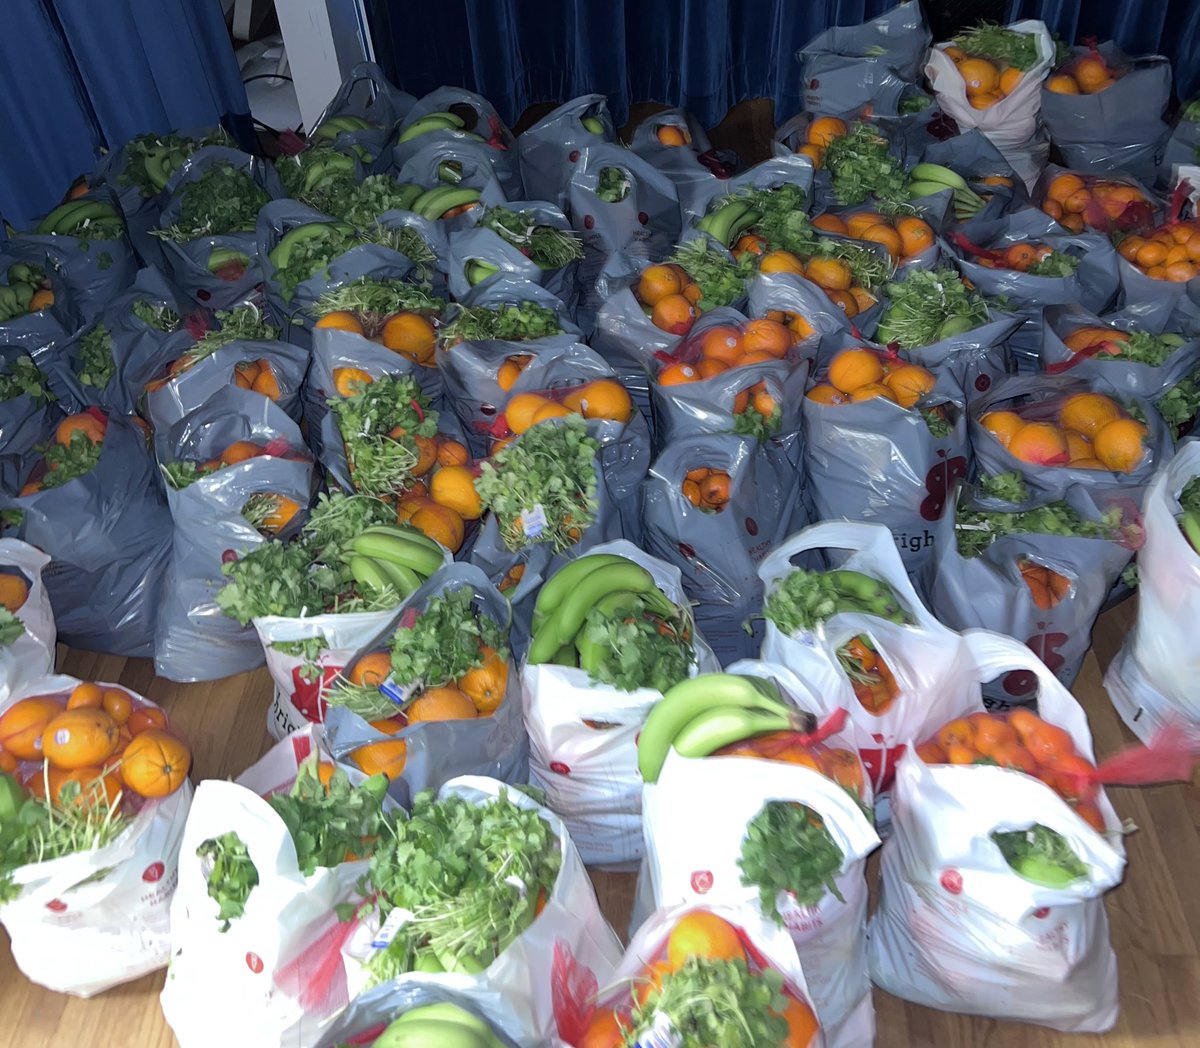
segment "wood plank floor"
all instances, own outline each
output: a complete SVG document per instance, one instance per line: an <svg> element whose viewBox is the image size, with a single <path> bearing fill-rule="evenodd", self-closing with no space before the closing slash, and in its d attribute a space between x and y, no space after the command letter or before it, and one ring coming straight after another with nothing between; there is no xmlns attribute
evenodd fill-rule
<svg viewBox="0 0 1200 1048"><path fill-rule="evenodd" d="M1122 1012L1117 1027L1106 1036L1068 1036L1030 1026L973 1019L926 1010L876 992L880 1048L1192 1048L1200 1046L1200 926L1200 796L1192 784L1111 792L1116 809L1140 828L1128 841L1128 868L1124 884L1108 896L1113 937L1120 964ZM264 726L271 686L264 670L207 684L177 685L154 677L149 662L70 651L62 653L61 669L78 677L123 683L164 706L193 743L196 778L223 778L237 774L270 745ZM176 1043L158 1008L161 972L84 1002L32 986L14 967L5 940L0 955L0 1046L19 1048L172 1048ZM1131 740L1108 703L1101 686L1102 673L1133 618L1132 601L1107 614L1097 626L1094 652L1089 656L1075 690L1089 713L1099 756L1107 755ZM595 875L600 900L615 929L624 934L632 898L632 875Z"/></svg>

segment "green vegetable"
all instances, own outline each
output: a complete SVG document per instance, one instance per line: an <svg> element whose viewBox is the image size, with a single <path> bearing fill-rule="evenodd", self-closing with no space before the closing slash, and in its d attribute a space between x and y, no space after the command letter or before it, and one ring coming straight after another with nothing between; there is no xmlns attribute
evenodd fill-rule
<svg viewBox="0 0 1200 1048"><path fill-rule="evenodd" d="M771 968L752 974L744 960L717 960L691 956L678 970L663 975L660 986L651 985L640 1003L635 1005L631 1019L632 1027L623 1031L625 1047L655 1043L647 1039L662 1015L666 1016L677 1038L681 1048L764 1048L785 1043L789 1026L782 1016L788 1005L781 975Z"/></svg>
<svg viewBox="0 0 1200 1048"><path fill-rule="evenodd" d="M1029 266L1025 271L1031 275L1046 277L1068 277L1074 275L1081 261L1075 256L1053 249L1048 255Z"/></svg>
<svg viewBox="0 0 1200 1048"><path fill-rule="evenodd" d="M1011 868L1026 880L1045 887L1064 887L1087 877L1090 867L1079 858L1063 835L1052 829L1039 823L1034 823L1025 829L1012 831L994 831L990 836Z"/></svg>
<svg viewBox="0 0 1200 1048"><path fill-rule="evenodd" d="M222 129L218 128L214 132L193 140L174 133L163 135L148 133L134 137L126 145L126 165L117 180L120 186L137 186L144 198L154 197L162 188L165 182L192 153L205 146L232 144L228 136ZM147 170L147 160L160 155L166 158L159 170L159 184L151 178Z"/></svg>
<svg viewBox="0 0 1200 1048"><path fill-rule="evenodd" d="M977 327L989 319L987 301L976 292L968 290L957 273L949 268L930 271L913 271L905 279L888 284L885 290L891 301L879 323L876 340L886 343L895 342L907 349L919 348Z"/></svg>
<svg viewBox="0 0 1200 1048"><path fill-rule="evenodd" d="M887 583L856 572L838 571L812 571L796 567L777 584L764 603L764 617L774 623L780 631L789 636L800 630L811 630L838 612L854 612L875 615L902 624L912 621Z"/></svg>
<svg viewBox="0 0 1200 1048"><path fill-rule="evenodd" d="M1185 425L1196 417L1200 410L1200 370L1184 378L1164 394L1155 405L1170 429L1173 438L1177 438Z"/></svg>
<svg viewBox="0 0 1200 1048"><path fill-rule="evenodd" d="M211 866L206 878L208 896L218 903L218 920L222 922L221 933L228 932L233 920L243 915L246 902L251 892L259 883L258 872L243 842L236 832L228 832L220 836L205 840L197 849L197 857Z"/></svg>
<svg viewBox="0 0 1200 1048"><path fill-rule="evenodd" d="M535 919L539 898L553 891L562 857L550 827L535 811L519 808L502 789L498 798L477 805L455 796L436 801L429 791L415 796L410 818L390 823L370 861L369 883L378 896L381 917L385 920L395 907L412 914L385 948L379 949L366 964L372 985L388 981L421 965L466 974L478 974L500 955Z"/></svg>
<svg viewBox="0 0 1200 1048"><path fill-rule="evenodd" d="M933 104L933 98L923 93L913 93L903 96L898 106L898 114L902 116L916 114L922 112Z"/></svg>
<svg viewBox="0 0 1200 1048"><path fill-rule="evenodd" d="M324 272L324 278L329 279L328 267L332 262L363 241L356 232L347 232L333 224L326 224L322 233L299 241L289 253L287 264L276 269L275 280L285 301L290 301L301 283Z"/></svg>
<svg viewBox="0 0 1200 1048"><path fill-rule="evenodd" d="M1200 99L1194 99L1184 106L1181 113L1181 119L1188 122L1200 122Z"/></svg>
<svg viewBox="0 0 1200 1048"><path fill-rule="evenodd" d="M819 814L803 804L780 801L767 802L748 826L738 862L742 872L741 884L758 887L762 912L783 925L783 919L778 909L778 898L781 893L792 895L799 906L816 907L828 892L840 901L845 901L837 886L835 878L841 871L845 857L844 852L831 836Z"/></svg>
<svg viewBox="0 0 1200 1048"><path fill-rule="evenodd" d="M97 322L79 341L79 351L78 378L83 384L101 390L105 388L115 372L115 362L113 358L113 341L109 329L101 322Z"/></svg>
<svg viewBox="0 0 1200 1048"><path fill-rule="evenodd" d="M823 164L830 174L833 191L840 205L860 204L873 194L883 211L907 205L907 177L900 162L890 153L887 142L872 124L857 120L846 135L834 139L827 148Z"/></svg>
<svg viewBox="0 0 1200 1048"><path fill-rule="evenodd" d="M268 341L278 339L279 330L267 322L263 313L257 306L247 303L230 310L217 310L215 316L218 326L205 332L185 354L189 367L223 346L235 341Z"/></svg>
<svg viewBox="0 0 1200 1048"><path fill-rule="evenodd" d="M584 665L592 680L626 691L648 688L663 692L687 678L695 660L690 616L682 613L668 621L651 613L642 597L634 597L630 606L608 613L600 606L593 607L587 614L584 627L586 642L597 652L597 661Z"/></svg>
<svg viewBox="0 0 1200 1048"><path fill-rule="evenodd" d="M451 346L462 341L482 341L486 340L523 341L561 334L562 328L557 314L553 309L531 302L523 302L515 304L504 304L495 309L487 307L459 307L451 319L440 328L439 340L443 346Z"/></svg>
<svg viewBox="0 0 1200 1048"><path fill-rule="evenodd" d="M987 497L1014 504L1019 504L1029 501L1031 494L1025 479L1019 472L1011 471L1005 473L981 476L979 483L980 494Z"/></svg>
<svg viewBox="0 0 1200 1048"><path fill-rule="evenodd" d="M1181 490L1178 501L1183 512L1190 512L1200 516L1200 475L1189 480Z"/></svg>
<svg viewBox="0 0 1200 1048"><path fill-rule="evenodd" d="M175 490L182 490L198 480L215 472L222 467L218 464L203 463L187 460L179 460L160 464L160 468L167 483Z"/></svg>
<svg viewBox="0 0 1200 1048"><path fill-rule="evenodd" d="M368 495L334 492L320 495L303 528L303 538L310 546L317 561L332 563L339 560L351 541L371 526L395 524L395 511L388 503Z"/></svg>
<svg viewBox="0 0 1200 1048"><path fill-rule="evenodd" d="M372 337L380 331L388 318L398 312L419 312L439 315L446 307L445 301L432 295L428 286L394 279L376 279L365 277L350 283L327 290L308 312L316 319L334 312L344 311L354 313L360 320L368 337Z"/></svg>
<svg viewBox="0 0 1200 1048"><path fill-rule="evenodd" d="M432 264L438 260L436 254L417 228L408 225L386 226L377 222L360 228L359 235L363 242L379 245L405 255L414 267L414 273L421 281L427 281L430 277Z"/></svg>
<svg viewBox="0 0 1200 1048"><path fill-rule="evenodd" d="M501 206L487 210L477 227L490 229L508 243L518 249L543 269L557 269L583 258L583 249L578 235L538 221L533 211L515 211Z"/></svg>
<svg viewBox="0 0 1200 1048"><path fill-rule="evenodd" d="M734 262L722 251L705 239L698 238L677 246L668 261L680 265L700 288L701 298L697 305L703 311L731 305L744 295L747 282L755 276L754 260L749 258L741 262Z"/></svg>
<svg viewBox="0 0 1200 1048"><path fill-rule="evenodd" d="M413 484L412 470L418 463L419 453L413 437L433 438L437 432L437 413L429 409L429 402L411 376L385 376L361 386L352 396L331 398L328 402L342 436L352 479L357 491L378 497L397 496Z"/></svg>
<svg viewBox="0 0 1200 1048"><path fill-rule="evenodd" d="M248 625L253 618L274 615L290 617L319 614L325 610L336 582L329 573L313 572L310 551L303 543L266 542L236 560L222 565L222 572L228 580L216 594L216 602L223 612L243 625Z"/></svg>
<svg viewBox="0 0 1200 1048"><path fill-rule="evenodd" d="M165 304L155 304L143 299L138 299L132 304L131 311L136 318L146 325L167 333L177 330L181 322L179 314Z"/></svg>
<svg viewBox="0 0 1200 1048"><path fill-rule="evenodd" d="M733 415L733 432L741 435L753 437L763 443L780 431L782 423L782 407L777 402L769 416L764 415L751 405L741 412Z"/></svg>
<svg viewBox="0 0 1200 1048"><path fill-rule="evenodd" d="M48 391L44 377L31 357L25 354L14 358L9 365L8 374L0 374L0 403L25 395L37 401L47 401L55 399Z"/></svg>
<svg viewBox="0 0 1200 1048"><path fill-rule="evenodd" d="M568 418L537 424L503 449L491 460L484 462L474 484L484 506L496 514L505 546L513 552L535 542L548 542L556 553L568 548L578 540L579 535L594 519L598 505L595 457L600 445L587 435L586 421L574 414ZM522 524L523 514L534 511L537 506L542 508L547 521L540 534L530 534Z"/></svg>
<svg viewBox="0 0 1200 1048"><path fill-rule="evenodd" d="M599 174L596 195L599 200L608 203L618 203L625 199L631 187L631 179L625 170L615 167L604 167Z"/></svg>
<svg viewBox="0 0 1200 1048"><path fill-rule="evenodd" d="M49 442L42 447L42 453L47 466L47 471L41 480L43 489L58 487L91 471L99 461L103 448L103 441L93 443L84 433L77 431L71 434L69 445L64 446L56 441Z"/></svg>
<svg viewBox="0 0 1200 1048"><path fill-rule="evenodd" d="M475 607L472 590L464 587L431 598L411 625L397 628L391 642L392 673L395 681L408 685L419 683L425 688L439 687L451 683L484 663L483 646L501 651L506 645L504 628Z"/></svg>
<svg viewBox="0 0 1200 1048"><path fill-rule="evenodd" d="M980 24L959 34L952 42L970 55L987 58L996 62L1013 66L1022 71L1027 70L1037 63L1039 57L1035 35L1027 33L1020 33L993 23L981 22Z"/></svg>
<svg viewBox="0 0 1200 1048"><path fill-rule="evenodd" d="M266 192L257 186L250 174L228 163L210 165L199 177L182 187L178 218L172 226L150 231L161 239L184 243L204 237L254 231L259 211L270 199Z"/></svg>
<svg viewBox="0 0 1200 1048"><path fill-rule="evenodd" d="M1114 340L1108 345L1117 352L1102 351L1094 355L1092 359L1101 362L1112 360L1129 360L1157 367L1162 365L1185 341L1183 337L1177 334L1153 334L1140 330L1128 332L1128 340Z"/></svg>
<svg viewBox="0 0 1200 1048"><path fill-rule="evenodd" d="M24 624L15 614L4 607L0 607L0 647L7 647L26 632Z"/></svg>
<svg viewBox="0 0 1200 1048"><path fill-rule="evenodd" d="M944 413L934 408L923 408L920 412L931 435L939 440L951 435L954 426Z"/></svg>
<svg viewBox="0 0 1200 1048"><path fill-rule="evenodd" d="M270 647L281 654L301 660L302 664L298 670L300 678L309 683L319 682L324 674L318 658L327 650L327 643L323 637L318 636L291 641L272 641Z"/></svg>

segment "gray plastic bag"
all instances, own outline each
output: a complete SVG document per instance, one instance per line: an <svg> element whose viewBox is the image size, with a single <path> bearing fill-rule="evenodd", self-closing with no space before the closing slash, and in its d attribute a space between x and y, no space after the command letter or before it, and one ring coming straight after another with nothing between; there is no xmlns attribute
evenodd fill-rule
<svg viewBox="0 0 1200 1048"><path fill-rule="evenodd" d="M456 304L461 308L481 307L496 310L505 305L518 305L529 302L553 310L557 315L562 334L577 337L583 334L575 323L562 300L543 286L509 274L502 274L496 278L470 289ZM442 320L444 324L449 323L457 313L453 305Z"/></svg>
<svg viewBox="0 0 1200 1048"><path fill-rule="evenodd" d="M0 346L0 387L9 387L9 380L15 369L25 375L23 381L3 390L15 394L0 400L0 455L20 458L28 454L35 445L47 439L63 414L61 408L53 402L48 380L31 355L19 346Z"/></svg>
<svg viewBox="0 0 1200 1048"><path fill-rule="evenodd" d="M980 130L972 128L957 136L927 145L920 155L921 161L949 167L963 177L978 195L989 195L985 207L973 217L973 221L985 221L998 218L1005 214L1018 211L1029 205L1029 195L1024 182L1001 153ZM1011 185L987 185L982 178L1009 178Z"/></svg>
<svg viewBox="0 0 1200 1048"><path fill-rule="evenodd" d="M245 391L231 390L231 396L217 395L171 428L160 456L170 460L210 458L239 438L260 442L283 441L291 458L259 456L219 470L179 490L167 485L166 498L174 524L174 539L157 618L155 638L155 673L174 681L210 680L249 670L264 664L263 649L253 625L243 627L221 610L214 598L225 582L220 568L231 551L248 551L269 540L242 514L249 500L257 494L277 495L307 507L314 488L313 462L306 455L300 431L269 402L256 417L247 414L261 406L248 404ZM298 522L302 512L279 533L286 538Z"/></svg>
<svg viewBox="0 0 1200 1048"><path fill-rule="evenodd" d="M844 404L826 405L805 397L803 407L807 494L812 501L816 520L845 519L885 525L890 529L906 569L913 574L931 554L934 524L939 518L955 482L968 476L972 449L968 440L964 394L949 371L939 373L934 391L909 410L883 398ZM941 405L951 427L945 436L934 436L921 410Z"/></svg>
<svg viewBox="0 0 1200 1048"><path fill-rule="evenodd" d="M525 733L515 658L510 656L508 684L504 700L490 717L415 723L392 736L383 734L354 713L330 704L325 716L326 741L333 755L340 760L361 745L390 738L403 739L407 746L404 773L390 784L389 795L407 807L416 791L437 788L459 775L480 775L518 784L528 781L528 741ZM456 562L440 569L406 600L391 621L354 655L347 665L351 666L365 654L388 648L397 628L415 621L431 598L466 588L474 594L473 605L507 631L512 623L509 603L476 566ZM395 682L404 687L414 682Z"/></svg>
<svg viewBox="0 0 1200 1048"><path fill-rule="evenodd" d="M575 178L588 151L605 144L617 144L617 132L607 105L606 96L599 94L587 94L564 103L520 134L516 141L524 190L530 198L551 201L564 211L568 210L568 187ZM585 119L599 124L601 130L597 132L583 123Z"/></svg>
<svg viewBox="0 0 1200 1048"><path fill-rule="evenodd" d="M14 486L0 494L0 509L20 511L21 519L8 534L40 548L54 559L42 576L52 602L60 640L72 647L131 657L151 656L161 581L171 549L171 519L155 478L156 471L142 431L132 420L110 416L99 462L90 472L60 485L24 497L12 494L42 465L31 456L24 456Z"/></svg>
<svg viewBox="0 0 1200 1048"><path fill-rule="evenodd" d="M417 138L405 146L393 146L393 156L406 149L406 157L402 163L393 162L399 183L419 185L428 189L449 185L478 189L480 202L486 207L502 204L510 199L523 197L519 184L505 189L493 165L494 150L482 143L461 137L461 133L439 132ZM467 225L461 218L440 220L452 224Z"/></svg>
<svg viewBox="0 0 1200 1048"><path fill-rule="evenodd" d="M32 263L18 254L9 254L10 243L0 242L0 276L4 285L12 284L7 273L14 265L31 264L42 273L54 298L53 303L45 308L29 312L18 312L9 319L0 321L0 345L24 346L30 353L78 329L84 323L71 302L71 296L61 274L51 265L41 266L36 258ZM36 254L25 245L24 255Z"/></svg>
<svg viewBox="0 0 1200 1048"><path fill-rule="evenodd" d="M398 89L387 80L381 68L373 62L359 62L351 70L337 92L314 123L308 135L310 141L320 144L329 144L340 151L354 154L366 165L386 156L387 147L395 128L416 103L416 98ZM359 118L372 126L364 129L343 129L342 118Z"/></svg>
<svg viewBox="0 0 1200 1048"><path fill-rule="evenodd" d="M1175 124L1169 131L1159 172L1159 182L1174 182L1174 171L1181 165L1194 165L1200 161L1200 113L1192 109L1194 102L1183 107Z"/></svg>
<svg viewBox="0 0 1200 1048"><path fill-rule="evenodd" d="M970 405L970 435L979 473L989 476L1007 472L1019 472L1033 493L1049 498L1060 498L1071 484L1083 487L1099 502L1117 493L1139 504L1143 492L1156 470L1171 456L1172 440L1165 424L1155 408L1145 400L1122 396L1102 378L1087 380L1069 375L1039 375L1035 376L1013 376L999 382ZM981 424L980 417L992 410L1013 410L1030 420L1055 420L1059 404L1069 395L1083 392L1099 392L1114 398L1127 409L1132 407L1149 429L1146 451L1137 467L1128 473L1076 468L1065 465L1036 465L1016 458Z"/></svg>
<svg viewBox="0 0 1200 1048"><path fill-rule="evenodd" d="M806 200L812 200L814 175L811 163L805 156L790 155L770 158L726 179L714 179L704 185L709 194L703 201L705 212L709 211L714 201L747 190L764 190L777 189L786 185L797 186L804 194Z"/></svg>
<svg viewBox="0 0 1200 1048"><path fill-rule="evenodd" d="M796 349L807 353L810 347L818 348L828 340L835 342L839 349L848 332L850 323L842 310L832 302L824 292L811 282L794 274L780 273L760 273L749 285L745 313L752 318L768 317L773 312L797 315L804 318L815 333L798 344ZM705 318L701 318L694 330L701 331Z"/></svg>
<svg viewBox="0 0 1200 1048"><path fill-rule="evenodd" d="M1027 511L1047 502L1042 498L1018 506L983 497L965 485L956 485L934 530L934 547L923 574L924 592L929 608L941 622L952 629L983 628L1002 633L1027 644L1067 688L1071 687L1091 644L1092 628L1110 590L1132 556L1134 547L1112 539L1038 533L1011 533L995 539L979 556L967 557L960 554L956 534L956 508L961 498L970 509L999 512ZM983 686L985 705L994 711L1036 703L1037 681L1028 671L1013 671ZM1069 580L1069 590L1049 608L1039 606L1021 572L1021 563L1027 560L1050 569ZM1086 490L1072 485L1063 492L1063 498L1087 521L1099 521L1103 513Z"/></svg>
<svg viewBox="0 0 1200 1048"><path fill-rule="evenodd" d="M906 85L920 80L924 56L932 38L919 3L911 1L901 3L868 22L853 26L834 26L823 31L796 52L802 69L805 110L832 113L856 111L868 103L886 108L895 106Z"/></svg>
<svg viewBox="0 0 1200 1048"><path fill-rule="evenodd" d="M764 591L756 567L777 543L808 522L800 500L800 473L794 451L784 443L770 442L763 446L756 439L728 434L705 434L669 446L656 458L642 487L641 497L645 549L681 571L686 594L693 602L697 627L723 665L756 655L762 643L762 619L750 621L761 612ZM721 512L710 512L693 505L681 488L688 471L697 468L721 469L731 477L729 501ZM743 628L749 621L755 633Z"/></svg>
<svg viewBox="0 0 1200 1048"><path fill-rule="evenodd" d="M708 202L719 187L715 184L733 174L732 166L722 160L713 149L705 131L691 114L678 107L650 115L635 130L629 145L631 149L665 174L675 183L685 227L703 215ZM659 130L668 127L683 136L686 145L666 145L660 140Z"/></svg>

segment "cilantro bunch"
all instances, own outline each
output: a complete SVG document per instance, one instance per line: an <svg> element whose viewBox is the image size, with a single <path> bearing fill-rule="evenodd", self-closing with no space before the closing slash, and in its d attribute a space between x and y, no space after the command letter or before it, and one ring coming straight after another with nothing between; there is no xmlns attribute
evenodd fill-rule
<svg viewBox="0 0 1200 1048"><path fill-rule="evenodd" d="M357 232L328 223L323 234L309 237L299 242L290 253L286 265L275 270L275 280L279 286L281 295L285 301L290 301L301 283L321 273L328 279L328 267L336 259L363 241Z"/></svg>
<svg viewBox="0 0 1200 1048"><path fill-rule="evenodd" d="M25 633L25 626L21 619L5 607L0 606L0 647L7 647Z"/></svg>
<svg viewBox="0 0 1200 1048"><path fill-rule="evenodd" d="M643 599L637 597L626 607L610 611L598 606L589 611L585 620L581 664L593 680L626 691L648 688L663 692L687 678L695 660L690 617L682 612L669 620L652 613Z"/></svg>
<svg viewBox="0 0 1200 1048"><path fill-rule="evenodd" d="M371 859L368 879L378 898L382 919L399 907L410 915L387 946L376 951L366 964L372 986L416 969L468 974L480 974L534 921L541 901L552 892L563 858L550 825L535 811L518 807L503 789L497 799L476 803L452 795L438 801L428 790L415 795L410 818L388 824Z"/></svg>
<svg viewBox="0 0 1200 1048"><path fill-rule="evenodd" d="M1029 266L1025 271L1030 275L1046 277L1056 277L1060 278L1073 276L1081 262L1076 256L1063 252L1052 250L1049 254Z"/></svg>
<svg viewBox="0 0 1200 1048"><path fill-rule="evenodd" d="M1200 517L1200 475L1189 480L1181 490L1178 501L1182 512L1195 514Z"/></svg>
<svg viewBox="0 0 1200 1048"><path fill-rule="evenodd" d="M553 309L531 302L504 304L497 307L459 307L451 319L441 326L439 340L443 346L452 346L458 342L494 340L507 341L525 341L560 334L562 330L558 315Z"/></svg>
<svg viewBox="0 0 1200 1048"><path fill-rule="evenodd" d="M1164 394L1155 404L1160 414L1170 429L1173 438L1177 439L1184 426L1193 420L1200 411L1200 370L1184 378Z"/></svg>
<svg viewBox="0 0 1200 1048"><path fill-rule="evenodd" d="M982 22L953 38L953 43L971 56L983 57L999 63L1013 66L1022 71L1027 70L1037 63L1039 56L1035 35L1028 33L1022 33L990 22Z"/></svg>
<svg viewBox="0 0 1200 1048"><path fill-rule="evenodd" d="M216 310L215 317L218 326L205 332L185 355L188 367L233 341L267 341L277 339L280 331L267 321L264 313L255 305L246 303L229 310Z"/></svg>
<svg viewBox="0 0 1200 1048"><path fill-rule="evenodd" d="M113 354L113 340L111 334L105 324L98 322L90 330L80 337L79 346L78 378L83 384L102 391L108 384L116 370Z"/></svg>
<svg viewBox="0 0 1200 1048"><path fill-rule="evenodd" d="M395 524L395 509L387 503L372 496L335 492L320 494L303 527L303 539L310 547L316 560L325 563L339 562L352 541L370 527Z"/></svg>
<svg viewBox="0 0 1200 1048"><path fill-rule="evenodd" d="M133 302L131 309L131 314L144 324L165 333L169 333L177 330L181 322L180 315L164 303L153 303L144 299L138 299Z"/></svg>
<svg viewBox="0 0 1200 1048"><path fill-rule="evenodd" d="M716 247L707 239L697 238L676 247L668 262L680 265L701 290L701 298L697 305L703 311L731 305L744 295L747 282L755 276L754 259L748 258L741 262L735 262L723 251Z"/></svg>
<svg viewBox="0 0 1200 1048"><path fill-rule="evenodd" d="M478 224L480 228L490 229L506 242L520 251L543 269L557 269L583 258L583 251L579 236L572 231L563 230L538 220L534 212L529 210L517 211L503 207L497 207L488 210Z"/></svg>
<svg viewBox="0 0 1200 1048"><path fill-rule="evenodd" d="M611 204L618 203L624 200L628 194L631 187L631 180L629 175L624 169L616 167L605 167L600 170L595 194L600 201Z"/></svg>
<svg viewBox="0 0 1200 1048"><path fill-rule="evenodd" d="M8 373L0 375L0 402L5 402L21 396L28 396L37 401L48 401L54 399L47 389L45 378L31 357L24 354L14 358L9 365Z"/></svg>
<svg viewBox="0 0 1200 1048"><path fill-rule="evenodd" d="M907 201L908 178L901 163L890 152L888 143L871 123L856 121L846 135L836 138L828 144L824 159L824 167L830 174L833 191L839 204L850 205L861 203L873 195L882 208L896 208Z"/></svg>
<svg viewBox="0 0 1200 1048"><path fill-rule="evenodd" d="M431 598L412 624L397 628L391 642L392 673L395 679L402 684L420 683L425 688L444 686L484 663L483 647L500 650L506 646L505 629L475 607L473 591L463 587Z"/></svg>
<svg viewBox="0 0 1200 1048"><path fill-rule="evenodd" d="M414 437L431 438L436 435L438 415L429 408L429 402L412 376L385 376L360 386L352 396L331 398L328 403L342 437L353 483L358 492L379 497L397 495L410 487L414 478L412 472L420 457Z"/></svg>
<svg viewBox="0 0 1200 1048"><path fill-rule="evenodd" d="M830 834L819 814L805 805L782 801L769 801L748 825L738 862L742 884L758 888L762 912L783 924L778 907L780 893L792 895L799 906L812 907L818 905L827 893L844 902L835 880L844 865L845 853Z"/></svg>
<svg viewBox="0 0 1200 1048"><path fill-rule="evenodd" d="M58 487L88 473L97 465L103 449L103 441L93 442L81 431L71 433L70 442L67 446L54 441L43 446L42 453L47 469L41 481L43 489Z"/></svg>
<svg viewBox="0 0 1200 1048"><path fill-rule="evenodd" d="M419 312L437 315L445 309L446 301L432 295L429 286L396 279L379 279L364 277L350 283L328 289L308 311L314 318L321 318L332 312L350 312L356 315L369 338L381 331L388 317L400 312Z"/></svg>
<svg viewBox="0 0 1200 1048"><path fill-rule="evenodd" d="M228 163L211 164L199 177L181 187L178 217L172 226L151 231L162 239L184 243L204 237L254 231L259 211L269 200L268 194L256 184L249 173Z"/></svg>
<svg viewBox="0 0 1200 1048"><path fill-rule="evenodd" d="M587 434L586 422L578 415L537 424L483 464L474 484L485 508L495 513L505 546L514 552L536 542L548 542L556 553L576 543L582 531L593 522L598 507L595 457L600 445ZM541 507L547 522L540 534L531 534L523 524L523 515Z"/></svg>
<svg viewBox="0 0 1200 1048"><path fill-rule="evenodd" d="M1128 338L1124 340L1113 339L1107 346L1105 350L1095 355L1092 359L1101 362L1109 360L1125 360L1147 364L1154 367L1161 366L1185 341L1183 336L1173 333L1153 334L1143 330L1128 331Z"/></svg>
<svg viewBox="0 0 1200 1048"><path fill-rule="evenodd" d="M987 321L989 316L987 302L980 294L966 288L957 272L950 269L910 272L905 279L888 284L885 290L891 302L878 324L876 340L887 343L895 342L904 348L919 348L973 329Z"/></svg>

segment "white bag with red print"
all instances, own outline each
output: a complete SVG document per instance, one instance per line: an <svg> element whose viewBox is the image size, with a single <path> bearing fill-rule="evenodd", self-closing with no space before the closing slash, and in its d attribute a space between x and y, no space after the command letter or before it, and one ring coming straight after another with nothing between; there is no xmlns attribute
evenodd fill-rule
<svg viewBox="0 0 1200 1048"><path fill-rule="evenodd" d="M1099 834L1047 785L1028 774L991 765L927 765L911 750L898 765L892 797L892 833L882 849L882 895L869 929L868 955L873 982L898 997L941 1010L1035 1023L1068 1032L1103 1032L1114 1025L1118 1010L1117 969L1102 895L1122 879L1125 862L1118 818L1101 790L1096 801L1107 830ZM1094 759L1085 713L1035 654L1013 639L976 629L963 635L979 682L1018 668L1036 674L1039 684L1038 708L1042 719L1067 731L1080 755ZM1020 830L1039 823L1062 835L1089 870L1086 876L1060 887L1042 887L1014 872L991 837L992 832ZM981 703L963 701L950 718L982 710Z"/></svg>
<svg viewBox="0 0 1200 1048"><path fill-rule="evenodd" d="M16 539L0 538L0 572L16 575L23 579L29 590L23 604L14 613L25 629L12 643L0 646L0 701L30 683L53 673L55 659L57 632L48 593L42 580L42 572L52 558L35 547Z"/></svg>
<svg viewBox="0 0 1200 1048"><path fill-rule="evenodd" d="M875 1024L866 959L865 936L868 894L865 872L866 857L880 844L872 824L847 789L810 767L740 756L690 760L670 752L656 784L644 787L643 810L647 870L657 906L688 902L726 902L760 911L759 890L743 883L739 861L748 827L769 801L801 803L816 813L845 858L833 878L841 899L828 890L816 905L799 905L792 895L781 893L776 902L780 918L803 959L804 973L829 1048L856 1048L873 1043Z"/></svg>
<svg viewBox="0 0 1200 1048"><path fill-rule="evenodd" d="M282 820L264 798L291 787L302 761L316 751L329 761L321 746L319 728L311 725L280 742L234 782L209 780L200 783L184 834L180 856L179 887L171 907L171 964L161 998L164 1015L182 1046L246 1045L303 1048L317 1043L323 1027L348 1004L349 996L338 947L350 925L339 920L334 907L359 901L356 885L369 865L365 859L315 871L306 878L298 867L295 844ZM258 872L258 883L248 894L243 915L232 919L223 933L217 905L206 890L210 863L196 854L203 842L233 832L239 836ZM318 967L324 959L332 959L337 969L331 972ZM345 771L354 783L366 778L352 768Z"/></svg>
<svg viewBox="0 0 1200 1048"><path fill-rule="evenodd" d="M637 766L637 736L648 713L663 693L645 687L631 692L590 681L586 670L550 664L524 665L521 674L526 729L530 740L530 782L545 791L545 805L562 818L586 865L636 862L642 855L642 779ZM646 568L667 598L678 605L687 605L679 569L646 554L628 541L621 540L589 549L589 555L608 553L622 556ZM691 675L720 671L715 657L700 637L693 632L696 659Z"/></svg>
<svg viewBox="0 0 1200 1048"><path fill-rule="evenodd" d="M30 980L53 991L88 997L147 974L166 965L170 948L169 906L177 881L181 838L192 797L191 783L187 783L164 800L145 802L123 832L107 847L21 867L11 877L20 895L0 907L0 921L8 932L16 965ZM79 681L62 675L45 678L24 688L0 705L0 713L24 698L40 695L62 695L63 701ZM154 705L137 697L139 705Z"/></svg>
<svg viewBox="0 0 1200 1048"><path fill-rule="evenodd" d="M962 700L962 648L960 635L941 625L923 605L907 576L889 530L880 526L846 521L829 521L806 528L787 540L763 561L759 569L767 597L793 569L793 558L802 557L805 566L821 567L820 550L848 554L837 567L859 571L888 585L913 623L901 626L885 619L860 613L837 613L813 630L804 630L787 637L769 620L762 650L762 660L782 664L832 706L848 710L848 720L842 734L856 746L878 794L888 791L896 764L908 744L923 738L945 721L938 711L948 705L953 710ZM871 637L882 660L890 667L899 695L879 713L873 713L860 703L837 656L838 648L860 633Z"/></svg>

